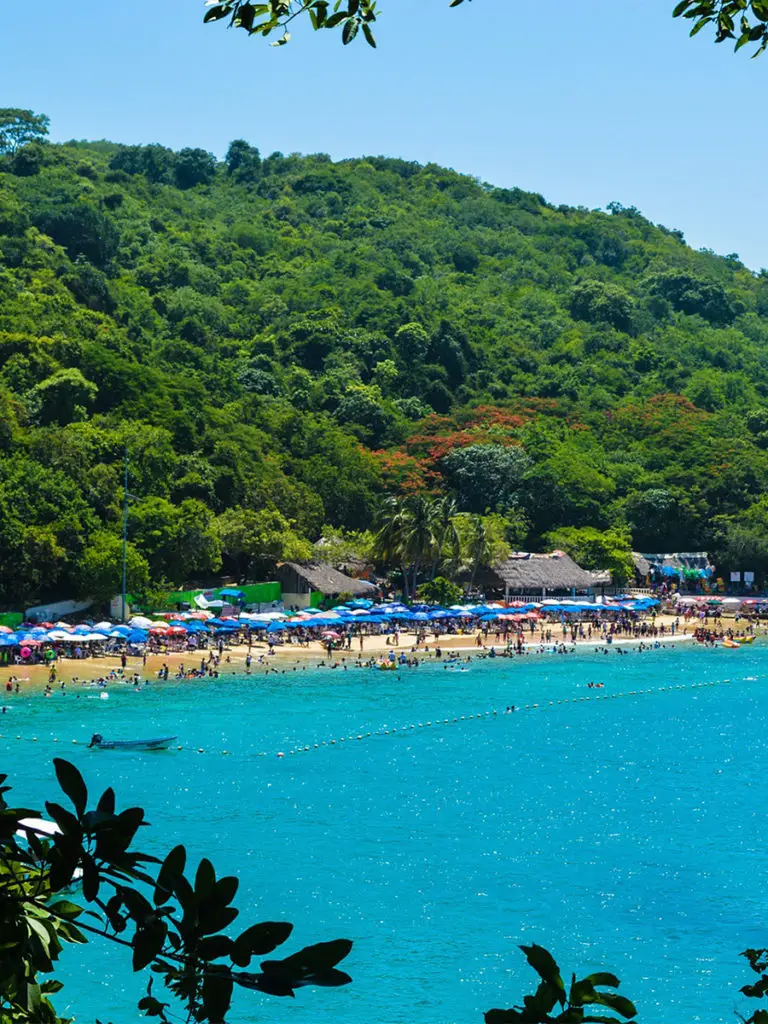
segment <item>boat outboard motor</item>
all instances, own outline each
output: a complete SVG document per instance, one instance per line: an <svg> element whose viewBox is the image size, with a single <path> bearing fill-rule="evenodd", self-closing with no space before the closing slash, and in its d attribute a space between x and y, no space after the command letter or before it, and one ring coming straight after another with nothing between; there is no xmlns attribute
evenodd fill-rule
<svg viewBox="0 0 768 1024"><path fill-rule="evenodd" d="M102 743L103 738L101 734L97 733L93 735L89 744L89 749Z"/></svg>

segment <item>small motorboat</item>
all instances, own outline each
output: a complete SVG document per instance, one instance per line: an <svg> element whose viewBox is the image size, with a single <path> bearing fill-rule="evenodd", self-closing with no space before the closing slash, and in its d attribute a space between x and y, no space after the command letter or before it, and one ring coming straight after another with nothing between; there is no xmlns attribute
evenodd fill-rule
<svg viewBox="0 0 768 1024"><path fill-rule="evenodd" d="M176 736L145 740L127 740L123 741L113 740L105 740L102 735L97 733L93 735L89 744L88 749L103 750L140 751L145 752L167 750L171 744L177 740Z"/></svg>

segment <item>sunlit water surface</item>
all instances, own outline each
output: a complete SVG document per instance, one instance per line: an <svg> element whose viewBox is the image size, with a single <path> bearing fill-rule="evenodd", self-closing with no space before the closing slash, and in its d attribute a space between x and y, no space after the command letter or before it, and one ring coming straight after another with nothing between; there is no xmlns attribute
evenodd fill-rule
<svg viewBox="0 0 768 1024"><path fill-rule="evenodd" d="M92 693L12 698L0 731L38 737L38 743L1 739L17 801L39 807L52 791L51 756L62 752L78 764L94 792L114 784L120 806L140 803L154 827L141 834L143 847L158 854L183 840L193 856L210 855L220 872L239 875L243 926L259 919L287 919L297 926L286 953L307 942L347 936L356 944L345 965L355 981L343 990L301 990L295 1002L240 993L232 1021L268 1020L324 1024L481 1022L483 1010L515 1003L536 984L516 945L536 941L549 946L565 971L614 970L647 1024L731 1021L749 973L739 951L768 942L764 785L768 775L765 724L768 713L768 646L737 650L670 649L628 656L585 654L474 662L466 673L430 666L401 673L311 670L202 683L156 684L139 692L115 685L107 702ZM141 982L127 970L124 953L97 942L65 960L66 989L57 1006L84 1021L136 1021ZM95 730L115 739L171 734L206 753L123 754L87 752L82 745ZM453 723L453 718L511 705L540 704L538 709ZM312 744L394 727L397 734L315 748ZM629 697L627 691L681 685L688 687ZM731 685L692 689L691 683L727 679ZM589 690L587 681L605 682L605 690ZM307 744L311 751L292 756L286 752Z"/></svg>

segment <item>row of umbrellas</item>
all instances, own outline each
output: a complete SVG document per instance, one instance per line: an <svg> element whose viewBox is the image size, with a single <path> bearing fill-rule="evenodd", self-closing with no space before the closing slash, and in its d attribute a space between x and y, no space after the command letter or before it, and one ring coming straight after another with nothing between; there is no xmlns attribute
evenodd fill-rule
<svg viewBox="0 0 768 1024"><path fill-rule="evenodd" d="M735 608L743 605L748 606L754 606L760 604L768 604L768 598L723 597L700 595L694 596L678 596L676 599L676 605L691 607L718 606Z"/></svg>
<svg viewBox="0 0 768 1024"><path fill-rule="evenodd" d="M135 616L126 624L116 624L109 621L72 625L62 622L23 626L16 630L0 625L0 647L33 646L49 643L90 644L116 640L131 643L146 643L152 637L180 638L192 635L209 635L224 636L245 630L264 630L269 633L301 628L332 630L363 624L424 624L452 620L457 622L473 620L483 622L537 618L544 614L571 614L588 612L625 611L642 612L658 605L658 601L652 598L626 599L610 603L552 599L541 602L522 602L454 605L447 608L420 604L409 606L399 603L375 604L371 601L360 599L327 611L307 609L299 612L274 611L219 618L204 609L153 620L144 616Z"/></svg>

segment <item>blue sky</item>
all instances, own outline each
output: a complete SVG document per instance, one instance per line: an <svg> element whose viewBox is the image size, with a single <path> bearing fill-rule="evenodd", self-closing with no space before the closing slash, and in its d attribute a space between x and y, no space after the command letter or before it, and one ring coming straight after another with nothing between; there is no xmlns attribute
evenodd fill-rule
<svg viewBox="0 0 768 1024"><path fill-rule="evenodd" d="M704 33L689 41L685 24L671 19L672 0L538 0L532 9L517 0L477 0L449 10L447 0L383 0L376 52L360 41L344 49L335 33L299 33L288 47L272 48L259 38L201 23L203 0L65 0L32 15L29 3L3 4L0 105L32 107L51 116L53 139L84 138L201 146L222 157L231 138L244 137L264 152L328 152L334 159L369 153L442 163L500 186L517 186L543 193L552 202L602 208L613 200L638 207L650 219L682 230L692 246L737 253L754 269L768 265L768 213L763 194L768 141L761 129L768 56L756 61L711 42Z"/></svg>

